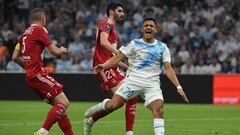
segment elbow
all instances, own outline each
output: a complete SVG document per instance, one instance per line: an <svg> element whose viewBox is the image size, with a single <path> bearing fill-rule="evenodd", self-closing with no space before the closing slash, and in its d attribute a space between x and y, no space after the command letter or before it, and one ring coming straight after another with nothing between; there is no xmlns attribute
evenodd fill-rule
<svg viewBox="0 0 240 135"><path fill-rule="evenodd" d="M106 45L105 42L101 41L100 44L100 45L105 46Z"/></svg>

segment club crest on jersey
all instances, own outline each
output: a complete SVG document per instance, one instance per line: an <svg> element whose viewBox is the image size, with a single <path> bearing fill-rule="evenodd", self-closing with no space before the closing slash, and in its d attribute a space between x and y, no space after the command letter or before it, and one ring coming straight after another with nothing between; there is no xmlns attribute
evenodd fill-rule
<svg viewBox="0 0 240 135"><path fill-rule="evenodd" d="M105 30L109 32L110 30L110 24L106 24L104 28Z"/></svg>

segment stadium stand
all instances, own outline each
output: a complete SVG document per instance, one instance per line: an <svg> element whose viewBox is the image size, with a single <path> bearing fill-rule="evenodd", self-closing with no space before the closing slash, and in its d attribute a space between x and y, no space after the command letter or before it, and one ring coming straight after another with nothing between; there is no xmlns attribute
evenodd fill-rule
<svg viewBox="0 0 240 135"><path fill-rule="evenodd" d="M218 73L231 74L240 73L240 16L239 12L240 8L240 0L234 0L178 0L156 1L148 0L121 0L120 2L125 3L126 13L125 21L122 26L118 27L119 39L119 45L126 43L132 39L141 37L140 28L143 18L148 17L153 17L157 19L159 32L157 35L158 39L166 43L170 49L172 56L172 63L177 74L213 74ZM0 70L7 71L17 71L22 72L24 71L11 61L11 55L20 35L29 24L28 14L30 10L36 7L41 7L47 10L48 16L48 21L47 28L52 39L60 46L62 45L69 48L70 53L64 56L55 58L46 51L43 56L47 65L53 66L52 71L59 72L68 72L91 71L91 58L94 51L96 30L98 22L104 18L105 5L114 0L101 0L103 1L93 0L90 1L86 0L30 0L7 0L9 1L0 0L0 23L2 27L0 27Z"/></svg>

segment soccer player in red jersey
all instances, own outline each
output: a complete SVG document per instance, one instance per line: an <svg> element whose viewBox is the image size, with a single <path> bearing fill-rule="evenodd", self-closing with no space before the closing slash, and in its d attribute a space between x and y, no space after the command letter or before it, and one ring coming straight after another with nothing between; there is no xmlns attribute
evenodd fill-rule
<svg viewBox="0 0 240 135"><path fill-rule="evenodd" d="M41 55L46 46L50 53L57 56L62 54L67 53L67 49L64 47L59 48L52 42L48 36L48 31L44 27L46 20L46 15L44 10L40 8L35 8L37 9L32 10L30 17L32 22L31 21L31 26L27 28L20 38L16 46L12 56L12 59L18 64L26 70L26 82L32 89L36 91L43 100L52 105L52 107L49 111L45 121L40 129L33 134L36 135L47 135L49 131L53 124L57 122L59 126L65 135L73 135L72 127L67 115L66 111L69 106L69 102L67 98L63 92L63 85L59 83L53 78L48 75L44 69L44 64Z"/></svg>
<svg viewBox="0 0 240 135"><path fill-rule="evenodd" d="M96 38L96 46L93 61L93 67L94 67L99 64L103 64L104 63L118 53L117 46L117 34L115 30L115 24L117 23L121 23L123 20L124 13L123 9L123 5L122 5L118 3L111 3L107 6L106 13L108 17L108 18L105 19L101 21L98 27ZM121 82L125 77L126 76L122 73L121 73L118 66L116 66L109 69L103 71L97 74L97 78L100 80L102 89L105 91L110 91L113 95L115 92L118 88ZM133 126L135 117L136 107L137 97L133 98L127 102L125 111L126 121L126 135L133 135ZM96 121L101 118L108 114L105 111L101 112L93 117L88 118L84 120L84 131L85 135L90 135L91 133L91 128ZM129 67L120 61L119 66L126 68Z"/></svg>

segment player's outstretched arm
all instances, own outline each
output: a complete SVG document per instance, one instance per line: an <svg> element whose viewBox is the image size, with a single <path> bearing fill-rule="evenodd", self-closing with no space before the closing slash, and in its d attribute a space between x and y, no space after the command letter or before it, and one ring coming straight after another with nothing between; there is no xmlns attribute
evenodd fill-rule
<svg viewBox="0 0 240 135"><path fill-rule="evenodd" d="M101 32L100 37L100 44L106 49L114 54L117 54L119 51L112 45L111 44L108 40L109 34L105 32ZM128 65L124 64L126 63L121 62L120 61L118 65L125 69L129 68L128 67Z"/></svg>
<svg viewBox="0 0 240 135"><path fill-rule="evenodd" d="M166 75L172 83L176 86L177 90L177 91L182 97L185 102L189 103L189 101L183 89L180 84L174 71L172 68L171 64L168 62L164 62L165 73Z"/></svg>
<svg viewBox="0 0 240 135"><path fill-rule="evenodd" d="M17 44L12 55L12 60L15 62L24 69L24 63L21 57L21 53L20 46L21 45Z"/></svg>
<svg viewBox="0 0 240 135"><path fill-rule="evenodd" d="M95 74L100 72L106 69L108 69L116 65L122 60L126 57L125 56L122 52L119 52L119 53L107 61L103 64L100 64L94 67L93 69L93 73L95 73Z"/></svg>
<svg viewBox="0 0 240 135"><path fill-rule="evenodd" d="M68 49L62 46L59 48L54 44L53 43L47 47L50 53L55 56L58 56L68 52L67 50Z"/></svg>
<svg viewBox="0 0 240 135"><path fill-rule="evenodd" d="M124 69L128 69L128 65L120 61L118 64L118 65Z"/></svg>

